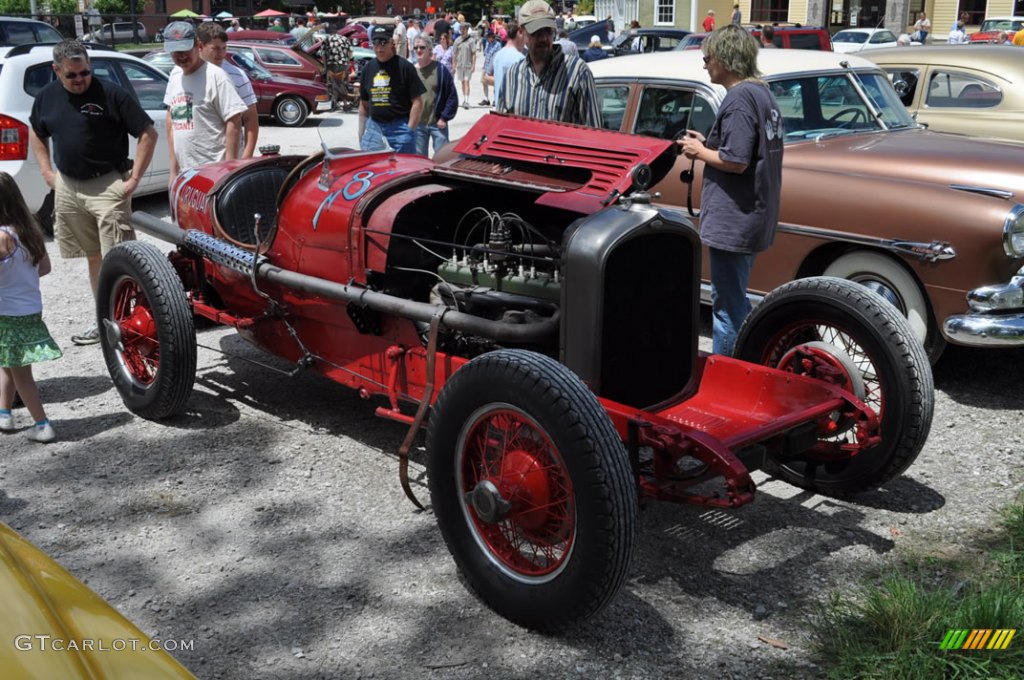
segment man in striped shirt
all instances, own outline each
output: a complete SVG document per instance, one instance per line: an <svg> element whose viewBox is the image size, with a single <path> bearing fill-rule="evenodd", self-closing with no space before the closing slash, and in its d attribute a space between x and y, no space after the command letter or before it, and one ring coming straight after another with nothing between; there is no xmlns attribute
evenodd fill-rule
<svg viewBox="0 0 1024 680"><path fill-rule="evenodd" d="M596 127L601 127L600 106L593 77L587 65L578 57L564 54L560 46L554 43L555 15L549 4L543 0L529 0L520 8L519 25L525 32L527 58L511 66L506 74L496 105L496 111L547 120Z"/></svg>

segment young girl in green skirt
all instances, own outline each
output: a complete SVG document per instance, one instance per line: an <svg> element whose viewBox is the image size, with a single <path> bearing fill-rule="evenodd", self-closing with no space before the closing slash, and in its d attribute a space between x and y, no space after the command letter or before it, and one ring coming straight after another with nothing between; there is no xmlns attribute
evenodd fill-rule
<svg viewBox="0 0 1024 680"><path fill-rule="evenodd" d="M33 218L14 180L8 173L0 172L0 431L9 432L16 429L11 409L16 391L20 394L35 423L27 433L28 439L39 442L52 442L56 435L46 416L32 372L32 363L60 358L62 354L42 320L42 306L39 278L49 272L51 268L42 233Z"/></svg>

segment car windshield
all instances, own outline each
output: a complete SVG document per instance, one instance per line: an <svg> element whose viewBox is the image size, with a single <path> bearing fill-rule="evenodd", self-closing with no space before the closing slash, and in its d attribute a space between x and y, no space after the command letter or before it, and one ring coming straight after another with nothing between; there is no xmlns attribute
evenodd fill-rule
<svg viewBox="0 0 1024 680"><path fill-rule="evenodd" d="M787 142L887 129L915 128L916 124L900 101L886 75L879 73L859 73L851 72L790 78L781 77L770 81L771 89L777 100L784 119L784 126ZM871 106L864 100L857 85L870 99ZM877 118L872 109L878 112Z"/></svg>
<svg viewBox="0 0 1024 680"><path fill-rule="evenodd" d="M849 43L862 44L866 42L868 38L868 33L858 32L841 31L832 37L832 43Z"/></svg>
<svg viewBox="0 0 1024 680"><path fill-rule="evenodd" d="M991 19L993 20L985 20L981 26L980 32L1011 31L1017 31L1024 27L1024 20Z"/></svg>

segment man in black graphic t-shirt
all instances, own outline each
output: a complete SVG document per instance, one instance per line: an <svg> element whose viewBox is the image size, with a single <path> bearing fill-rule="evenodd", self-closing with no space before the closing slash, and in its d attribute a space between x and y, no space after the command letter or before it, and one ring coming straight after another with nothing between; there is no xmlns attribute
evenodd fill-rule
<svg viewBox="0 0 1024 680"><path fill-rule="evenodd" d="M151 119L130 92L111 82L105 82L93 77L88 52L77 40L67 40L54 46L53 69L58 78L42 89L35 99L30 117L31 128L30 143L44 179L55 192L55 237L62 258L87 257L91 287L95 296L102 256L121 241L133 239L134 234L129 221L131 196L148 168L158 136ZM75 344L93 344L99 341L99 330L93 326L71 338ZM129 134L139 139L134 163L128 158ZM54 154L51 162L49 144L51 140Z"/></svg>
<svg viewBox="0 0 1024 680"><path fill-rule="evenodd" d="M423 105L422 97L425 89L414 67L408 60L397 57L390 27L377 26L373 29L372 38L376 59L367 64L362 74L361 83L359 118L360 145L362 150L372 151L384 150L389 146L398 153L415 154L416 149L414 132L420 121Z"/></svg>

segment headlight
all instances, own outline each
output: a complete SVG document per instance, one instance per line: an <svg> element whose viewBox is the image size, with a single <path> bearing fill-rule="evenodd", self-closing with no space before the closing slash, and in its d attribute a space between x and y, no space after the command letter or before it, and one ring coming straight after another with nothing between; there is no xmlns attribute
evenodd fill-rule
<svg viewBox="0 0 1024 680"><path fill-rule="evenodd" d="M1003 240L1004 250L1008 257L1019 258L1024 257L1024 205L1016 204L1008 213L1004 221L1003 234Z"/></svg>

